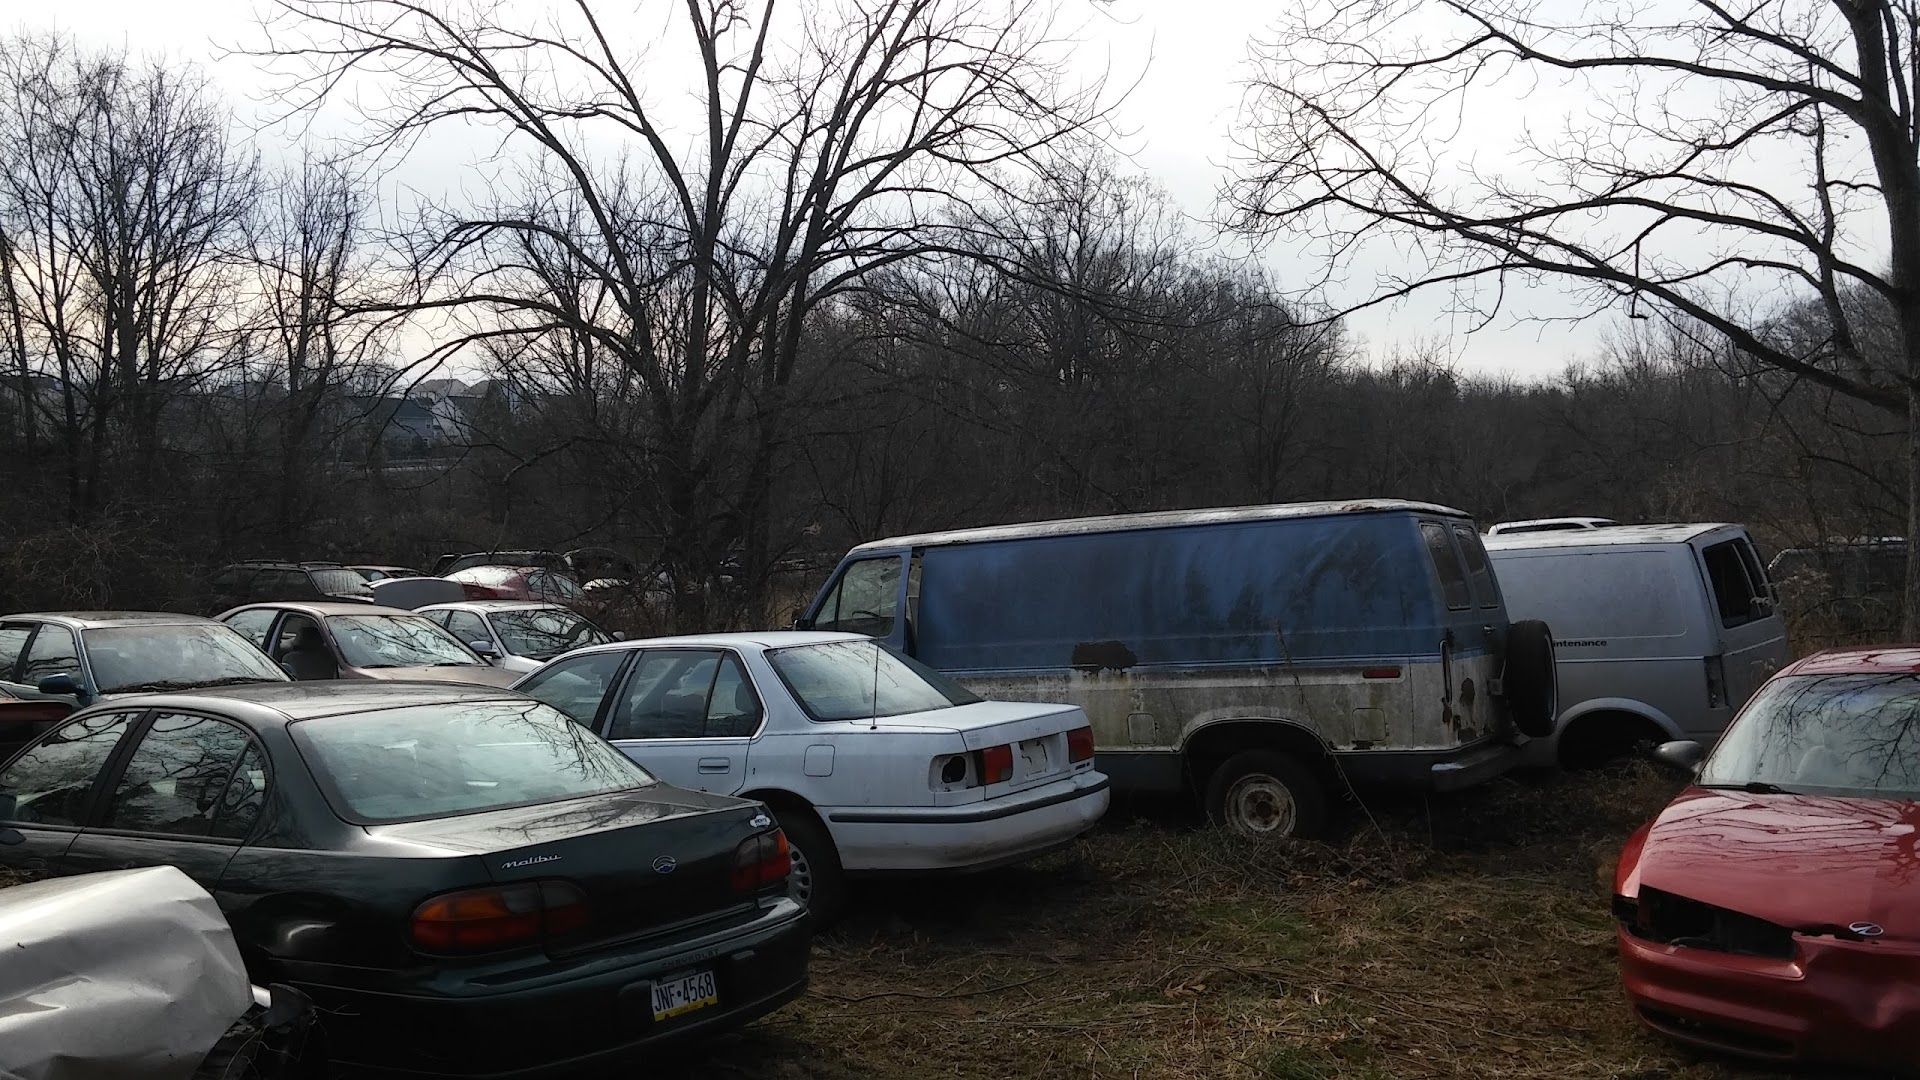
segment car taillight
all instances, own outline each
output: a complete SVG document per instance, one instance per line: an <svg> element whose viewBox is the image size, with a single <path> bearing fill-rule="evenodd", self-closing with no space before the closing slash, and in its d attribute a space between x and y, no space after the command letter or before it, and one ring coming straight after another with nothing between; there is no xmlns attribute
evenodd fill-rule
<svg viewBox="0 0 1920 1080"><path fill-rule="evenodd" d="M1001 745L987 748L980 751L980 772L983 784L990 785L1011 780L1013 769L1012 745Z"/></svg>
<svg viewBox="0 0 1920 1080"><path fill-rule="evenodd" d="M1728 703L1723 658L1717 655L1704 658L1705 674L1709 709L1723 707Z"/></svg>
<svg viewBox="0 0 1920 1080"><path fill-rule="evenodd" d="M584 929L589 919L585 896L574 886L562 881L543 881L452 892L428 899L415 909L411 922L411 939L422 951L442 953L484 952L537 942L544 938Z"/></svg>
<svg viewBox="0 0 1920 1080"><path fill-rule="evenodd" d="M732 887L737 891L754 891L784 882L790 874L792 857L789 844L783 830L776 829L749 838L737 847L731 879Z"/></svg>
<svg viewBox="0 0 1920 1080"><path fill-rule="evenodd" d="M1068 755L1070 763L1076 763L1093 758L1095 753L1094 735L1090 726L1070 730L1067 734Z"/></svg>

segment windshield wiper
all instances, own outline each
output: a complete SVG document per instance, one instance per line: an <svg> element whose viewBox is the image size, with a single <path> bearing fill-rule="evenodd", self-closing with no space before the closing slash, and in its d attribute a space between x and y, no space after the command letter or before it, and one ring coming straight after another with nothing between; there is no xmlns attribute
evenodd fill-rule
<svg viewBox="0 0 1920 1080"><path fill-rule="evenodd" d="M437 662L428 666L435 667L458 666L480 666L471 661L445 661Z"/></svg>
<svg viewBox="0 0 1920 1080"><path fill-rule="evenodd" d="M1767 781L1750 780L1739 784L1698 784L1699 787L1712 790L1735 790L1757 794L1797 794L1799 793Z"/></svg>
<svg viewBox="0 0 1920 1080"><path fill-rule="evenodd" d="M259 677L226 677L217 679L201 680L161 680L113 688L101 692L109 694L166 691L259 683L269 680Z"/></svg>

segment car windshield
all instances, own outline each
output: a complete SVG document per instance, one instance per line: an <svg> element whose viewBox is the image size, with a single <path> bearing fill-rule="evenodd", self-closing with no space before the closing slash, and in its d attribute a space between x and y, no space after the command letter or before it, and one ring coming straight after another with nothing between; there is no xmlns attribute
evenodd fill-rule
<svg viewBox="0 0 1920 1080"><path fill-rule="evenodd" d="M328 618L327 625L336 643L342 660L349 666L363 668L485 665L485 661L435 623L422 616L336 615Z"/></svg>
<svg viewBox="0 0 1920 1080"><path fill-rule="evenodd" d="M98 693L107 694L289 680L287 675L235 630L223 625L179 624L157 624L92 628L81 632Z"/></svg>
<svg viewBox="0 0 1920 1080"><path fill-rule="evenodd" d="M578 647L609 642L612 638L589 621L564 608L495 611L491 616L493 627L507 650L513 654L543 660Z"/></svg>
<svg viewBox="0 0 1920 1080"><path fill-rule="evenodd" d="M823 722L896 716L979 702L980 698L928 667L875 641L846 641L791 647L768 652L770 663L812 719Z"/></svg>
<svg viewBox="0 0 1920 1080"><path fill-rule="evenodd" d="M371 597L373 593L366 580L358 572L348 569L315 569L309 571L310 578L317 590L323 595L340 596Z"/></svg>
<svg viewBox="0 0 1920 1080"><path fill-rule="evenodd" d="M1698 782L1705 787L1775 787L1793 792L1896 798L1920 798L1920 674L1841 674L1789 676L1771 681L1752 700L1703 765Z"/></svg>
<svg viewBox="0 0 1920 1080"><path fill-rule="evenodd" d="M417 706L303 720L289 726L297 746L337 813L351 821L376 823L462 815L494 809L578 798L653 784L653 777L615 748L550 706L524 699Z"/></svg>

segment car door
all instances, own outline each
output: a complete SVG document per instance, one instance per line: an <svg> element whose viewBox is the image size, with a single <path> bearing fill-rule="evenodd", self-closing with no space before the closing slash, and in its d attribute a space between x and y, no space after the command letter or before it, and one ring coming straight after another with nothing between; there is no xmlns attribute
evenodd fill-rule
<svg viewBox="0 0 1920 1080"><path fill-rule="evenodd" d="M88 824L73 841L64 858L70 872L82 873L160 865L176 867L213 892L229 859L251 830L264 800L267 777L264 753L242 727L214 717L182 712L155 712L139 725L131 751L119 756L109 772Z"/></svg>
<svg viewBox="0 0 1920 1080"><path fill-rule="evenodd" d="M68 850L90 816L101 777L106 773L124 739L145 710L94 714L66 722L31 745L0 771L0 867L27 874L72 873L66 861Z"/></svg>
<svg viewBox="0 0 1920 1080"><path fill-rule="evenodd" d="M82 688L86 688L86 678L79 658L78 644L72 631L61 625L43 622L37 625L19 664L16 683L8 688L15 696L31 700L58 700L81 707L92 702L90 696L83 694L61 694L43 693L39 688L41 681L57 675L68 675Z"/></svg>
<svg viewBox="0 0 1920 1080"><path fill-rule="evenodd" d="M765 711L736 654L730 649L649 649L631 666L615 696L605 720L604 736L655 776L679 786L720 794L736 794L746 787L749 750Z"/></svg>

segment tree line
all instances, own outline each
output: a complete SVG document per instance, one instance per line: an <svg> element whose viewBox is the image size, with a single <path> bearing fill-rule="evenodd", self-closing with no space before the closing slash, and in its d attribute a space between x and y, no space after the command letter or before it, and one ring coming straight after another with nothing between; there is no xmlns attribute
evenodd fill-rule
<svg viewBox="0 0 1920 1080"><path fill-rule="evenodd" d="M1778 357L1830 357L1839 310L1856 371L1902 370L1899 308L1847 282L1754 312L1743 336L1672 303L1537 382L1463 373L1440 344L1370 353L1329 309L1254 262L1216 255L1215 235L1104 147L1120 98L1067 76L1072 37L1047 3L958 0L747 6L702 0L672 8L669 43L692 59L699 109L664 114L640 61L594 4L566 4L541 26L497 25L462 7L377 0L284 0L256 55L292 115L314 117L351 90L377 86L351 132L270 161L195 67L89 50L62 36L16 36L0 50L0 471L16 499L1 528L0 607L194 605L206 571L237 557L424 562L444 550L613 546L671 586L650 616L661 629L778 621L820 563L856 542L892 533L1054 516L1312 499L1401 496L1458 505L1483 521L1577 513L1636 520L1743 520L1774 548L1839 535L1904 534L1909 508L1904 415L1842 378L1814 378ZM487 384L447 451L425 464L393 462L380 431L423 378L451 373ZM422 197L399 198L385 168L475 121L490 125L515 163ZM1258 186L1238 190L1252 232L1285 215Z"/></svg>

